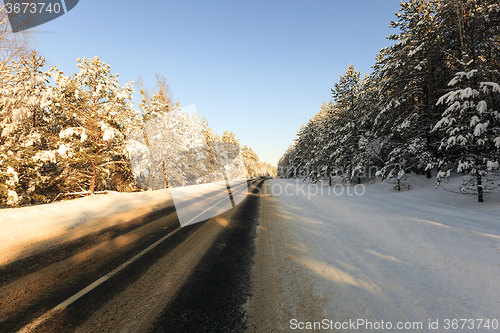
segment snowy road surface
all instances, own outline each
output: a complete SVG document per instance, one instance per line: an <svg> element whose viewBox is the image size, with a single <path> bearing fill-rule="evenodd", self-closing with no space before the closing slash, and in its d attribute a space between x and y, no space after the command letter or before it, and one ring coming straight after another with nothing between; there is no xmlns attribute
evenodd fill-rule
<svg viewBox="0 0 500 333"><path fill-rule="evenodd" d="M0 332L255 332L335 332L396 331L425 332L446 331L458 324L458 332L495 332L493 328L500 319L500 208L498 195L491 196L483 203L476 203L473 199L433 187L432 180L414 176L413 190L397 193L387 184L378 182L356 187L312 185L294 180L267 180L250 186L253 192L234 208L206 221L181 228L172 200L154 198L148 193L113 195L103 200L87 198L70 202L79 219L66 218L66 230L62 220L54 221L48 218L28 223L33 208L63 218L59 204L0 212L0 218L16 213L22 226L7 228L2 237L17 240L24 244L0 266ZM211 208L226 190L222 188L210 194L196 195L185 193L196 207L201 197ZM98 219L105 228L93 219L92 206L100 212L106 204L116 217ZM132 210L124 211L118 203L135 194L137 201L130 199ZM19 234L23 228L38 236L39 243L30 235ZM397 325L413 325L409 328L398 330ZM52 227L44 231L42 225Z"/></svg>
<svg viewBox="0 0 500 333"><path fill-rule="evenodd" d="M0 265L31 256L47 248L57 246L77 239L89 234L98 233L104 229L116 226L145 214L162 210L174 211L174 206L181 224L185 225L201 221L222 213L232 207L229 198L225 182L179 188L134 193L112 193L105 195L90 196L68 201L63 201L45 205L0 210ZM229 184L236 204L240 203L246 195L245 186L246 180L230 180Z"/></svg>
<svg viewBox="0 0 500 333"><path fill-rule="evenodd" d="M202 311L209 327L219 312L224 313L223 320L217 320L218 327L241 328L243 321L243 311L232 313L233 309L240 309L246 300L243 296L248 288L251 253L253 238L258 213L257 196L251 196L235 208L206 221L181 228L172 200L156 200L156 209L152 209L151 200L140 200L149 193L138 193L139 202L148 202L141 213L140 208L122 212L99 221L106 228L100 230L98 221L91 219L81 221L78 226L74 226L74 217L65 217L72 236L64 240L57 227L55 232L32 228L43 236L41 241L33 243L33 238L18 236L30 251L22 251L20 256L0 266L0 332L123 332L127 331L144 332L153 326L153 333L164 326L163 312L168 311L168 321L173 320L172 310L165 310L166 304L172 304L190 294L189 283L206 288L209 279L202 276L196 278L196 267L202 267L227 278L223 281L211 281L212 294L205 292L205 307L216 312ZM185 199L198 208L211 207L220 200L221 193L228 195L227 189L213 191L210 187L201 196ZM99 205L99 201L93 201L101 210L107 206L112 213L122 197L128 197L117 194L115 198L105 198L108 205ZM192 327L203 322L199 317L196 321L177 321L179 327ZM235 258L237 268L229 262L219 264L221 256ZM32 207L17 210L18 217L29 216ZM60 212L60 207L55 208L43 207L45 212ZM78 201L85 202L89 200L73 200L74 212L78 212ZM214 301L224 303L227 308L215 306ZM260 181L252 180L250 189L254 188ZM10 235L21 229L11 226ZM188 302L177 308L181 310L190 306ZM18 219L18 223L26 225L28 220ZM235 201L239 201L241 194L235 193ZM45 219L49 227L53 221ZM228 288L228 279L234 288ZM62 227L63 223L59 221L56 225ZM6 210L4 216L13 212ZM96 208L82 205L91 210ZM58 241L53 242L51 235ZM215 297L220 294L224 299Z"/></svg>
<svg viewBox="0 0 500 333"><path fill-rule="evenodd" d="M460 332L493 331L483 327L478 328L479 323L497 326L500 319L500 204L497 196L482 204L471 198L432 187L432 181L416 175L413 190L396 193L386 184L367 184L364 190L358 185L357 196L353 187L337 186L334 193L332 188L313 185L294 180L270 180L264 185L263 192L268 194L260 225L269 236L267 250L274 257L275 277L279 300L269 300L269 306L255 314L266 329L276 329L277 320L279 330L291 330L320 322L330 328L337 324L341 331L387 331L396 330L398 322L403 325L422 324L406 331L431 332L428 325L437 321L439 331L445 331L457 319ZM341 324L359 320L360 326L346 326ZM459 319L474 319L465 324ZM314 331L322 331L318 323ZM382 330L381 321L386 323ZM387 330L387 323L393 327Z"/></svg>

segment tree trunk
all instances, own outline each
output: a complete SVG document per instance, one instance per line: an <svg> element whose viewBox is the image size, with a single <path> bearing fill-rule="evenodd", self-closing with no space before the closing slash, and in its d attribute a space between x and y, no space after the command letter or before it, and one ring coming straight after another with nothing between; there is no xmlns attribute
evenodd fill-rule
<svg viewBox="0 0 500 333"><path fill-rule="evenodd" d="M427 91L423 73L423 69L420 70L421 90L421 108L423 121L423 125L426 136L428 138L427 117L427 112L426 108L427 102ZM420 59L422 63L424 58L423 54L423 51L421 51L420 54Z"/></svg>
<svg viewBox="0 0 500 333"><path fill-rule="evenodd" d="M328 166L328 171L329 185L331 188L332 184L332 176L330 166Z"/></svg>
<svg viewBox="0 0 500 333"><path fill-rule="evenodd" d="M478 172L477 176L477 180L478 198L478 202L483 202L483 194L482 179L480 174Z"/></svg>
<svg viewBox="0 0 500 333"><path fill-rule="evenodd" d="M90 160L90 162L92 166L92 176L90 184L89 193L91 195L93 195L95 190L96 174L96 168L94 163Z"/></svg>
<svg viewBox="0 0 500 333"><path fill-rule="evenodd" d="M165 161L162 161L162 165L164 178L164 182L165 188L169 188L168 180L167 175L165 163Z"/></svg>

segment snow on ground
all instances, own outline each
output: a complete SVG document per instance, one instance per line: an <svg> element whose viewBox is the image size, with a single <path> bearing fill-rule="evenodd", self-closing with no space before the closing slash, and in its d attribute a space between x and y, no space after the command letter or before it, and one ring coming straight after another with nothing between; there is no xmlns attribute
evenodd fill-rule
<svg viewBox="0 0 500 333"><path fill-rule="evenodd" d="M364 195L354 195L354 188L337 184L336 193L341 195L335 195L328 185L313 185L295 180L270 180L266 189L278 204L277 214L283 217L283 225L290 235L288 248L293 265L300 265L313 285L316 295L312 295L324 310L314 318L296 318L299 322L320 321L326 318L340 323L361 319L376 325L374 331L392 331L380 327L381 321L391 322L394 331L398 322L422 322L422 329L416 327L406 331L429 332L429 320L434 323L438 320L439 331L446 331L447 320L457 319L462 326L460 319L479 319L500 321L500 194L493 194L483 203L478 203L477 198L449 192L442 188L434 189L434 180L413 175L411 191L395 192L391 184L377 182L364 185ZM474 321L475 329L459 326L459 332L478 332L490 331L482 327L477 329L478 321ZM447 187L456 189L461 179L454 179ZM368 331L370 326L357 326L358 331ZM357 194L363 193L363 187L357 186ZM339 331L356 331L350 327Z"/></svg>
<svg viewBox="0 0 500 333"><path fill-rule="evenodd" d="M92 196L49 204L17 208L0 209L0 265L45 249L53 245L62 243L134 218L160 207L176 205L178 215L180 220L188 224L195 223L214 216L232 208L225 182L170 189L135 193L113 193ZM236 205L246 197L246 179L228 181L232 189L238 189L234 196ZM218 196L213 193L219 191Z"/></svg>
<svg viewBox="0 0 500 333"><path fill-rule="evenodd" d="M0 209L0 265L29 253L28 249L38 243L64 238L65 240L82 236L82 233L89 233L111 225L103 222L106 217L117 214L131 211L135 209L147 207L152 208L172 200L169 190L161 190L137 193L111 193L104 195L98 195L41 205L16 208Z"/></svg>

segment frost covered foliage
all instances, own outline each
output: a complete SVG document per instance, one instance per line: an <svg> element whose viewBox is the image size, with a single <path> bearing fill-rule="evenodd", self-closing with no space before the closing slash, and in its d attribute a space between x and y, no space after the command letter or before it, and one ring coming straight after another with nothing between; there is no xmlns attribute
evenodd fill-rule
<svg viewBox="0 0 500 333"><path fill-rule="evenodd" d="M458 88L445 94L438 100L437 104L444 104L448 106L433 129L442 133L442 139L439 148L442 154L439 164L440 171L437 178L437 185L449 176L451 171L464 172L477 177L476 184L476 189L481 181L481 176L486 176L493 171L499 169L500 153L500 109L493 109L500 99L500 89L498 84L493 82L479 82L476 78L479 74L477 68L466 72L458 72L448 85ZM470 189L470 181L462 187L463 193Z"/></svg>
<svg viewBox="0 0 500 333"><path fill-rule="evenodd" d="M400 190L400 184L406 184L408 177L408 172L420 170L429 171L433 165L434 157L432 153L427 150L427 140L421 137L417 137L412 139L408 138L407 142L395 141L389 141L387 145L387 152L385 156L385 164L374 174L381 179L384 180L394 179L397 185L397 189Z"/></svg>
<svg viewBox="0 0 500 333"><path fill-rule="evenodd" d="M374 109L370 87L371 82L369 78L361 79L361 73L355 70L353 65L349 65L345 74L340 76L339 83L335 84L332 90L332 96L336 102L335 107L330 110L331 111L333 130L330 137L335 137L336 145L336 149L331 152L330 159L335 166L334 169L338 175L339 171L346 181L355 181L359 183L364 172L373 162L373 153L371 143L372 138L369 129L371 125L370 117Z"/></svg>
<svg viewBox="0 0 500 333"><path fill-rule="evenodd" d="M276 177L276 168L268 163L259 160L258 156L251 147L241 145L233 132L225 131L221 137L212 131L212 129L208 126L208 122L204 119L203 124L205 137L208 145L211 162L212 172L216 179L220 179L221 175L229 175L231 179L242 178L242 174L248 177L263 177L272 178Z"/></svg>
<svg viewBox="0 0 500 333"><path fill-rule="evenodd" d="M0 204L14 206L27 203L43 203L53 200L62 194L75 192L92 193L98 190L121 190L133 184L128 160L124 152L124 138L135 123L135 114L129 102L132 92L130 85L119 86L117 77L110 73L109 67L96 58L78 61L79 73L68 77L54 67L47 71L43 71L45 60L34 52L28 58L22 57L19 62L11 62L4 68L0 90L0 120L1 124L0 145Z"/></svg>
<svg viewBox="0 0 500 333"><path fill-rule="evenodd" d="M210 172L210 161L207 144L203 132L202 123L196 114L191 115L176 108L171 111L163 113L151 118L145 122L142 128L135 129L128 138L127 147L132 164L134 175L138 186L145 189L157 189L192 185L204 182L201 178Z"/></svg>
<svg viewBox="0 0 500 333"><path fill-rule="evenodd" d="M383 179L401 179L401 176L409 172L430 171L435 164L435 149L432 144L433 138L431 134L432 126L438 113L435 103L437 87L446 85L442 76L443 71L436 69L445 67L444 60L444 49L437 45L439 31L436 30L436 3L429 1L402 1L400 13L396 13L397 21L391 22L391 27L399 29L399 33L387 37L396 43L392 46L381 50L374 68L373 76L379 82L378 95L380 112L376 116L373 130L378 137L383 137L387 139L383 151L384 163L378 175Z"/></svg>
<svg viewBox="0 0 500 333"><path fill-rule="evenodd" d="M375 111L373 83L370 78L360 79L360 72L355 70L354 66L350 65L345 74L340 77L340 81L331 92L336 102L324 103L319 111L307 124L302 126L294 143L280 160L278 167L279 177L296 177L309 178L314 182L331 179L333 175L342 177L346 181L360 182L366 171L377 159L377 144L374 137L370 131L373 115Z"/></svg>
<svg viewBox="0 0 500 333"><path fill-rule="evenodd" d="M55 191L55 184L53 178L55 163L55 138L58 122L56 115L51 107L55 94L54 89L48 85L50 73L42 70L45 60L33 53L28 57L21 56L20 62L13 62L3 68L0 92L0 204L15 206L21 203L30 201L47 202L47 196Z"/></svg>
<svg viewBox="0 0 500 333"><path fill-rule="evenodd" d="M256 162L250 161L250 150L241 147L233 132L225 132L222 137L212 133L206 121L182 111L179 104L172 105L168 86L163 76L157 76L158 88L150 99L142 88L143 99L138 113L131 102L133 93L132 82L124 85L118 83L118 74L112 74L109 66L96 57L77 59L78 72L69 77L55 67L43 71L45 60L34 52L28 57L21 56L19 62L0 63L0 206L17 206L22 204L45 203L58 199L82 195L90 195L104 191L136 191L140 188L151 189L192 185L215 181L245 177L249 174L255 176L271 176L275 174L272 167L259 161L254 152Z"/></svg>
<svg viewBox="0 0 500 333"><path fill-rule="evenodd" d="M209 142L208 145L213 157L214 177L221 180L225 178L230 179L247 178L247 171L244 162L244 157L242 153L241 145L233 132L225 131L222 136L220 142Z"/></svg>
<svg viewBox="0 0 500 333"><path fill-rule="evenodd" d="M258 177L273 178L277 177L277 168L266 162L260 161L258 156L252 148L245 145L242 149L242 153L241 153L246 170L249 177Z"/></svg>
<svg viewBox="0 0 500 333"><path fill-rule="evenodd" d="M57 151L58 163L62 171L60 175L64 192L88 192L92 194L96 191L109 190L123 190L131 184L132 176L130 172L130 167L125 148L125 138L137 125L137 113L132 107L131 101L133 92L132 83L120 86L118 82L118 75L111 74L110 67L96 57L92 59L78 59L77 66L79 70L71 78L56 70L52 71L52 77L55 81L58 99L54 110L64 119L64 123L60 130Z"/></svg>
<svg viewBox="0 0 500 333"><path fill-rule="evenodd" d="M146 189L158 189L202 184L234 179L245 178L249 175L256 176L264 175L267 169L262 168L258 170L248 170L248 166L255 167L255 163L249 163L247 148L242 149L234 133L225 131L221 137L211 132L206 120L201 121L196 113L191 115L174 106L171 111L160 113L154 116L149 116L143 127L133 131L128 139L127 146L137 186ZM258 156L254 153L258 166Z"/></svg>
<svg viewBox="0 0 500 333"><path fill-rule="evenodd" d="M194 185L255 176L270 176L275 175L274 169L269 165L263 166L254 152L250 154L246 146L242 148L234 133L226 131L220 136L213 132L205 118L200 119L196 111L191 114L181 108L179 102L173 105L169 89L163 76L156 75L157 87L151 94L143 87L141 79L139 83L142 100L140 104L142 123L128 136L127 147L137 187L150 190ZM250 161L254 157L257 162Z"/></svg>
<svg viewBox="0 0 500 333"><path fill-rule="evenodd" d="M401 188L408 173L425 174L430 179L436 171L438 185L452 170L485 176L498 168L500 93L500 51L498 40L500 29L500 3L496 0L409 0L404 2L390 26L398 31L387 38L394 43L378 52L373 72L362 78L351 64L332 90L333 101L322 104L320 111L306 124L301 127L294 142L281 158L278 167L280 177L300 177L314 182L338 176L349 182L376 175L383 180L394 180ZM475 179L477 191L482 188L481 180Z"/></svg>

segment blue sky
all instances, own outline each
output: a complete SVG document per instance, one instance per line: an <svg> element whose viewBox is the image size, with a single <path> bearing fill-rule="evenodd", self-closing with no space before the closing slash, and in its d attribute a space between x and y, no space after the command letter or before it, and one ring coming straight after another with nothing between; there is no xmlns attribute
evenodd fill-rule
<svg viewBox="0 0 500 333"><path fill-rule="evenodd" d="M141 75L147 88L155 85L154 73L165 75L175 101L180 101L182 107L195 104L199 114L207 118L212 128L221 135L225 129L235 132L241 143L252 146L262 160L276 164L281 155L292 142L298 129L319 110L322 103L331 99L330 89L351 63L364 74L370 72L376 54L381 48L390 44L385 37L398 31L389 28L390 21L395 19L394 12L399 10L399 0L303 1L131 1L81 0L75 8L63 16L36 28L37 49L47 60L49 66L56 66L69 75L76 71L76 58L99 56L102 61L111 65L112 72L120 74L120 84L135 80Z"/></svg>

